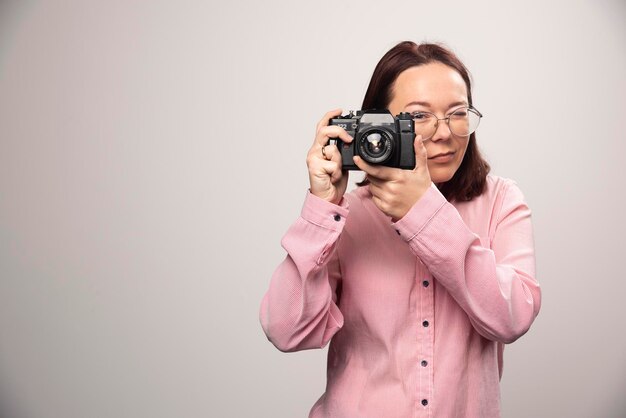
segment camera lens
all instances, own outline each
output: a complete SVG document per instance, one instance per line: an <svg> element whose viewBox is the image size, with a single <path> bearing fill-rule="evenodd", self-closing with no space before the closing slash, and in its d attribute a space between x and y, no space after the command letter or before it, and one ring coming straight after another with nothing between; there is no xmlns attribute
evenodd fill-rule
<svg viewBox="0 0 626 418"><path fill-rule="evenodd" d="M366 162L378 164L387 160L391 154L393 149L393 143L388 133L381 130L371 130L362 134L359 144L359 154Z"/></svg>

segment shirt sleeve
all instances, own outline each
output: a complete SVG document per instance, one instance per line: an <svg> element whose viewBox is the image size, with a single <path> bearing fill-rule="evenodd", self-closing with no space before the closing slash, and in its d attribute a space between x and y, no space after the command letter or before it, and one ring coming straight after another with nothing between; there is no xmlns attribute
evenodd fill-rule
<svg viewBox="0 0 626 418"><path fill-rule="evenodd" d="M262 327L267 337L279 350L287 352L324 347L335 333L343 326L343 316L337 305L336 287L341 275L336 245L345 224L349 205L344 197L338 206L326 201L308 192L299 218L290 227L282 239L281 244L287 252L286 257L274 272L268 289L262 300L259 316Z"/></svg>
<svg viewBox="0 0 626 418"><path fill-rule="evenodd" d="M511 343L527 332L539 311L541 302L540 287L535 278L535 259L531 212L517 183L507 180L502 191L503 195L490 248L483 247L478 236L467 227L456 209L435 187L431 187L403 218L393 225L408 243L411 249L422 261L440 284L444 286L468 316L474 328L485 338L504 343Z"/></svg>

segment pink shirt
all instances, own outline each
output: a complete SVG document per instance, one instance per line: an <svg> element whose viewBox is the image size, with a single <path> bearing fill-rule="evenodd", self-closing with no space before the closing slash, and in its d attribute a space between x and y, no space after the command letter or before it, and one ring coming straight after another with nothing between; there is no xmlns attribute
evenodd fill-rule
<svg viewBox="0 0 626 418"><path fill-rule="evenodd" d="M541 293L536 279L531 213L517 184L511 180L488 175L486 192L469 202L448 202L434 184L400 221L394 223L374 205L367 186L358 188L345 196L338 206L308 193L301 214L283 237L282 244L288 255L275 271L261 305L260 320L268 339L282 352L324 347L329 342L326 391L312 407L309 417L357 418L464 417L500 417L499 381L501 377L503 348L527 332L540 309Z"/></svg>

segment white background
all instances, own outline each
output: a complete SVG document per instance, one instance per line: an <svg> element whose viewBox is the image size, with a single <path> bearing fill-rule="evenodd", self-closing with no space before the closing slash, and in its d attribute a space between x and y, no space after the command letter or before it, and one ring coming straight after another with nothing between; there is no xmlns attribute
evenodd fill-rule
<svg viewBox="0 0 626 418"><path fill-rule="evenodd" d="M400 40L443 42L457 53L473 74L475 106L485 115L476 137L495 174L517 180L533 212L538 276L543 292L543 308L528 334L506 348L502 391L503 417L614 417L626 415L626 356L626 278L623 272L626 145L626 6L619 0L494 2L376 1L261 2L155 1L0 1L0 413L8 418L201 417L304 417L325 388L325 349L283 355L266 340L258 321L258 308L273 271L285 255L279 240L298 215L308 186L305 158L317 121L331 108L358 109L376 62Z"/></svg>

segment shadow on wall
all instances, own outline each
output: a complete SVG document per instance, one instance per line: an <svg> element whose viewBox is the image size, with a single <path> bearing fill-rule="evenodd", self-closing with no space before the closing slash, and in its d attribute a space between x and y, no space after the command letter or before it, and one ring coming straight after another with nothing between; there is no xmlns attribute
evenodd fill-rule
<svg viewBox="0 0 626 418"><path fill-rule="evenodd" d="M13 36L20 25L28 16L30 12L34 9L38 2L33 0L19 1L21 0L0 0L0 79L2 77L4 65L3 64L4 58L7 54L8 47L16 45L13 41Z"/></svg>

